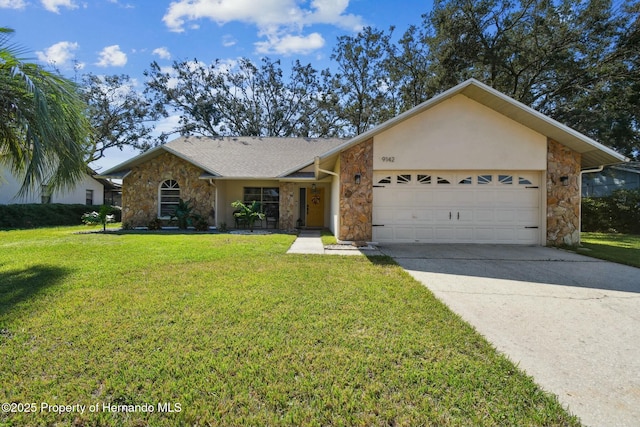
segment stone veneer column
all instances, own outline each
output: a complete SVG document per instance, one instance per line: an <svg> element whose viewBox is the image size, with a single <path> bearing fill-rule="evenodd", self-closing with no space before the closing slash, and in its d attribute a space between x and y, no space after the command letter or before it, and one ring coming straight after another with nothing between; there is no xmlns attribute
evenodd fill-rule
<svg viewBox="0 0 640 427"><path fill-rule="evenodd" d="M180 197L184 200L190 200L195 212L208 218L209 225L213 223L215 200L215 188L206 180L199 179L202 170L170 153L164 153L132 169L130 174L124 178L122 200L123 207L122 214L122 221L133 226L147 226L152 219L157 218L158 208L159 186L163 181L171 179L177 181L180 188Z"/></svg>
<svg viewBox="0 0 640 427"><path fill-rule="evenodd" d="M581 198L579 185L581 162L581 154L576 152L549 138L548 142L547 165L547 244L555 246L562 245L577 245L580 241L580 208ZM560 179L564 176L568 177L568 185L563 185Z"/></svg>
<svg viewBox="0 0 640 427"><path fill-rule="evenodd" d="M339 198L340 216L340 228L338 238L342 240L353 241L372 241L372 213L373 191L373 140L369 139L341 153L340 162L340 194ZM361 174L360 184L356 184L354 178L356 174Z"/></svg>
<svg viewBox="0 0 640 427"><path fill-rule="evenodd" d="M295 230L295 185L291 182L280 182L279 189L279 222L278 227L283 230Z"/></svg>

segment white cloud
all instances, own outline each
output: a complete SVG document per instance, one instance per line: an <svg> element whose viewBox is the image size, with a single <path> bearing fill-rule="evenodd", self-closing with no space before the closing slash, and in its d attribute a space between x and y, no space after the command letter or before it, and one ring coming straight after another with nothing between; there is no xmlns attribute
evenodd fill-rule
<svg viewBox="0 0 640 427"><path fill-rule="evenodd" d="M121 67L127 64L127 55L121 51L119 45L113 45L104 48L99 55L100 56L99 61L95 64L101 67L106 67L110 66Z"/></svg>
<svg viewBox="0 0 640 427"><path fill-rule="evenodd" d="M222 43L224 47L229 47L233 46L237 44L237 39L235 39L232 35L228 34L223 36L223 39Z"/></svg>
<svg viewBox="0 0 640 427"><path fill-rule="evenodd" d="M288 55L296 53L301 54L307 54L324 46L325 42L324 38L318 33L313 33L307 36L286 35L282 37L274 36L269 36L268 41L255 43L256 49L258 53L267 54L273 53L283 55Z"/></svg>
<svg viewBox="0 0 640 427"><path fill-rule="evenodd" d="M78 7L72 0L41 0L42 4L46 10L56 13L59 13L59 7L65 7L69 9L74 9Z"/></svg>
<svg viewBox="0 0 640 427"><path fill-rule="evenodd" d="M71 66L71 62L74 58L74 53L79 47L77 42L61 41L47 48L43 51L36 51L36 55L40 61L55 65L56 67L63 68L68 68ZM84 64L76 64L82 68L83 68Z"/></svg>
<svg viewBox="0 0 640 427"><path fill-rule="evenodd" d="M136 7L135 6L129 3L122 3L118 0L107 0L111 3L119 6L122 8L128 9L132 9Z"/></svg>
<svg viewBox="0 0 640 427"><path fill-rule="evenodd" d="M26 2L23 0L0 0L0 8L15 9L22 9L26 7Z"/></svg>
<svg viewBox="0 0 640 427"><path fill-rule="evenodd" d="M161 47L153 50L153 54L158 56L162 59L171 59L171 54L167 48L165 47Z"/></svg>
<svg viewBox="0 0 640 427"><path fill-rule="evenodd" d="M326 24L356 32L362 28L362 17L346 13L350 0L312 0L308 2L302 2L298 0L216 0L178 0L171 3L162 20L171 31L184 32L186 24L202 19L209 19L221 25L233 21L238 21L256 25L260 36L266 37L267 41L256 43L258 50L267 50L271 52L284 51L291 53L309 53L312 49L308 46L304 46L301 41L311 42L316 49L324 45L324 41L318 33L303 35L303 28L317 24ZM277 46L278 41L283 42L284 46ZM295 50L297 45L301 50ZM308 7L303 6L308 3Z"/></svg>

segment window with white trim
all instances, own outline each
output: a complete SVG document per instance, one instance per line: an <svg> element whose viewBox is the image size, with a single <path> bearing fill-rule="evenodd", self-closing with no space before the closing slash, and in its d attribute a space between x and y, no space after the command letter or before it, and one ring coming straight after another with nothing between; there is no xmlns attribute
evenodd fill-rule
<svg viewBox="0 0 640 427"><path fill-rule="evenodd" d="M513 184L513 176L511 175L498 175L498 181L500 184L504 184L508 185Z"/></svg>
<svg viewBox="0 0 640 427"><path fill-rule="evenodd" d="M524 177L519 177L518 183L520 184L518 185L532 185L532 182L528 179Z"/></svg>
<svg viewBox="0 0 640 427"><path fill-rule="evenodd" d="M407 184L411 183L411 175L409 174L403 174L401 175L397 175L397 184Z"/></svg>
<svg viewBox="0 0 640 427"><path fill-rule="evenodd" d="M158 213L159 217L170 217L174 212L179 203L180 197L180 188L178 182L174 180L165 180L160 184L159 205L159 211Z"/></svg>
<svg viewBox="0 0 640 427"><path fill-rule="evenodd" d="M477 178L477 183L480 185L487 185L492 183L493 181L493 175L487 174L483 174L485 175L478 175Z"/></svg>
<svg viewBox="0 0 640 427"><path fill-rule="evenodd" d="M418 174L417 177L417 182L420 184L431 184L432 180L432 179L431 175L426 175Z"/></svg>
<svg viewBox="0 0 640 427"><path fill-rule="evenodd" d="M245 187L244 192L243 203L249 204L255 201L260 203L261 211L268 216L278 218L279 216L279 187Z"/></svg>

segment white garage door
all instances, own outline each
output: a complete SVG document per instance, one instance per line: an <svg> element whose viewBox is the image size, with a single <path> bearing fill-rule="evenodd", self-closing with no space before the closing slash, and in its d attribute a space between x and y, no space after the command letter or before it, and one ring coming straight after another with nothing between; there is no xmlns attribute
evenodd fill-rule
<svg viewBox="0 0 640 427"><path fill-rule="evenodd" d="M374 174L373 203L373 240L377 242L481 243L514 244L540 244L540 178L541 174L536 172L477 172L379 171Z"/></svg>

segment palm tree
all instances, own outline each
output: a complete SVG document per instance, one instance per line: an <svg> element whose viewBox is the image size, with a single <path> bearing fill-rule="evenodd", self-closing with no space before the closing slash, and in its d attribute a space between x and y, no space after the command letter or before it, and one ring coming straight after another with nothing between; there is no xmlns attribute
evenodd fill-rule
<svg viewBox="0 0 640 427"><path fill-rule="evenodd" d="M86 108L74 83L56 73L46 71L39 65L25 61L20 56L24 54L24 50L17 46L9 43L13 30L0 26L0 162L6 165L18 176L24 176L22 187L19 193L24 194L34 190L40 185L46 185L52 190L67 188L73 185L87 170L85 159L90 132L89 122L84 114Z"/></svg>

